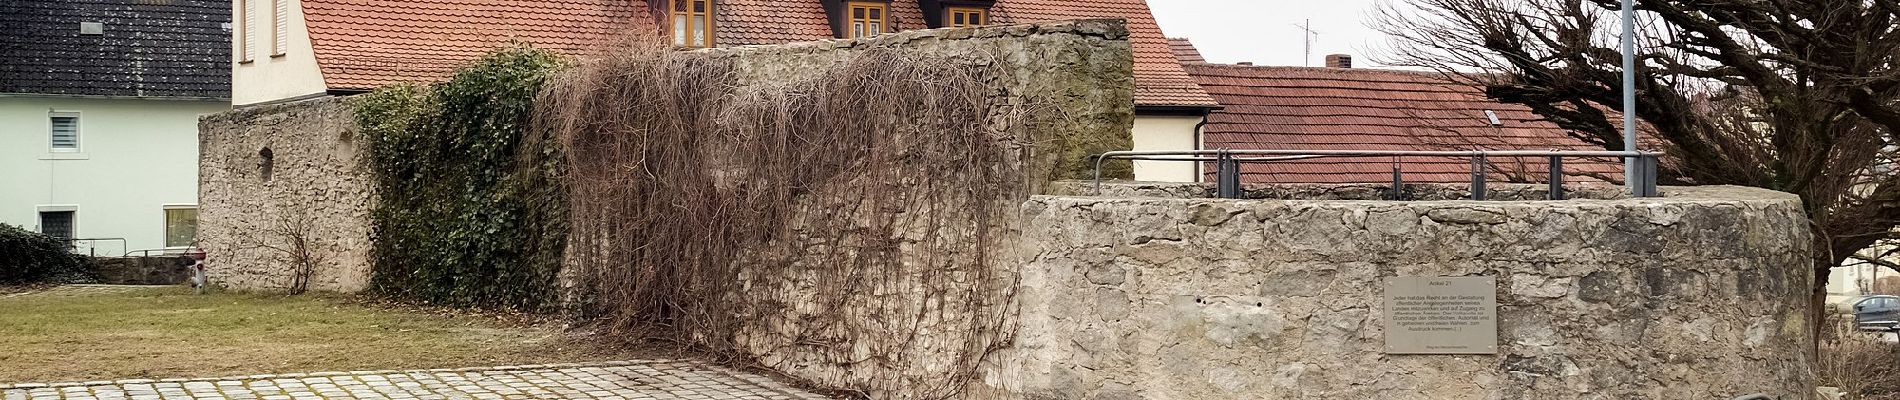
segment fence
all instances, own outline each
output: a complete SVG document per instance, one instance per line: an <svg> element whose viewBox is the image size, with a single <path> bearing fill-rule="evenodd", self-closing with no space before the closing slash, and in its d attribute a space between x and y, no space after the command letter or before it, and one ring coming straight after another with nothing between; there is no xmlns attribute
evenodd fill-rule
<svg viewBox="0 0 1900 400"><path fill-rule="evenodd" d="M1564 158L1619 158L1634 159L1635 172L1631 181L1626 183L1634 197L1660 197L1657 187L1657 164L1662 153L1635 151L1566 151L1544 150L1449 151L1363 150L1217 150L1164 151L1111 151L1096 156L1094 168L1094 190L1100 194L1102 162L1112 159L1155 161L1213 162L1216 166L1216 194L1222 198L1239 198L1242 193L1240 181L1240 164L1245 163L1272 162L1337 157L1430 157L1461 157L1471 159L1471 195L1473 200L1485 200L1487 176L1485 171L1491 158L1548 158L1549 196L1553 201L1565 199L1563 164ZM1395 165L1392 182L1394 189L1404 187L1403 171Z"/></svg>

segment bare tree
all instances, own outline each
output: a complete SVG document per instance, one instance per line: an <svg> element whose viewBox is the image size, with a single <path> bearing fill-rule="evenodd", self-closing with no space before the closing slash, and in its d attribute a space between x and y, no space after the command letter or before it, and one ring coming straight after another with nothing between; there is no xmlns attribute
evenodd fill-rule
<svg viewBox="0 0 1900 400"><path fill-rule="evenodd" d="M1816 237L1814 300L1819 311L1829 270L1880 241L1896 238L1893 229L1900 218L1900 176L1892 167L1892 145L1900 126L1900 71L1895 68L1900 46L1900 0L1638 0L1637 112L1658 146L1670 154L1664 165L1665 181L1680 184L1733 184L1793 192L1803 200ZM1431 68L1484 87L1492 99L1525 105L1584 141L1620 150L1624 145L1617 119L1622 111L1618 0L1409 0L1420 12L1385 6L1375 23L1395 38L1392 64Z"/></svg>

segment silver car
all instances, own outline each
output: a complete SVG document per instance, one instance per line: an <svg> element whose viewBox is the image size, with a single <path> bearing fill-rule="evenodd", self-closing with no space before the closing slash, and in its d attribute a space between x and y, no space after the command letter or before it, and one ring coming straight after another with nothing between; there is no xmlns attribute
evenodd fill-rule
<svg viewBox="0 0 1900 400"><path fill-rule="evenodd" d="M1894 330L1896 325L1900 325L1900 296L1884 295L1863 297L1853 303L1852 309L1856 325L1862 329L1881 330Z"/></svg>

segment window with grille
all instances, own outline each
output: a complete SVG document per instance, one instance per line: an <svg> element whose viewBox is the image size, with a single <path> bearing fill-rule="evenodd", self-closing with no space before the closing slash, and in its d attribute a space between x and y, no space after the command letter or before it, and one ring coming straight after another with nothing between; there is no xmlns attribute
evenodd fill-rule
<svg viewBox="0 0 1900 400"><path fill-rule="evenodd" d="M75 152L79 150L80 142L80 124L79 115L72 113L54 113L49 116L50 124L49 142L51 150L55 152Z"/></svg>
<svg viewBox="0 0 1900 400"><path fill-rule="evenodd" d="M40 233L64 240L69 240L74 238L75 233L74 224L76 211L42 211L39 213L40 227Z"/></svg>
<svg viewBox="0 0 1900 400"><path fill-rule="evenodd" d="M987 23L987 10L980 8L958 7L950 7L946 16L947 20L945 26L952 27L969 27L978 26Z"/></svg>
<svg viewBox="0 0 1900 400"><path fill-rule="evenodd" d="M887 7L882 4L860 3L850 3L850 38L859 38L876 36L885 30Z"/></svg>
<svg viewBox="0 0 1900 400"><path fill-rule="evenodd" d="M188 247L194 243L197 230L198 209L194 206L168 206L164 210L165 247Z"/></svg>
<svg viewBox="0 0 1900 400"><path fill-rule="evenodd" d="M675 45L685 47L713 47L713 24L712 13L715 5L712 0L671 0L672 4L670 8L673 27Z"/></svg>
<svg viewBox="0 0 1900 400"><path fill-rule="evenodd" d="M288 43L289 3L294 0L271 0L273 7L272 11L273 17L272 46L271 57L285 56Z"/></svg>

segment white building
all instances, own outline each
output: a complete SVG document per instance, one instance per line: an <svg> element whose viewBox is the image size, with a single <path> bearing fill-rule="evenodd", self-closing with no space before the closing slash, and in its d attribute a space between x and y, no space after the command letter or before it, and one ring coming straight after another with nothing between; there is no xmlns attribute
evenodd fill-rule
<svg viewBox="0 0 1900 400"><path fill-rule="evenodd" d="M229 88L228 3L213 0L101 3L54 0L11 0L0 7L0 220L0 222L75 240L78 252L114 256L144 250L182 249L191 245L196 233L197 121L200 116L230 109Z"/></svg>

